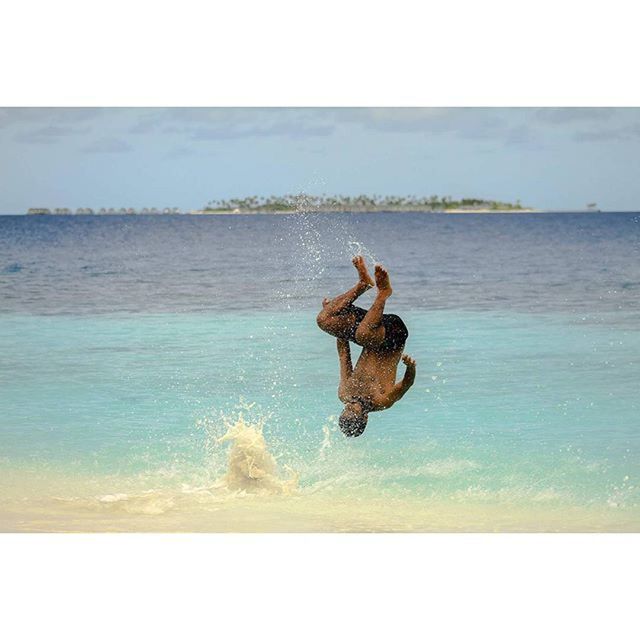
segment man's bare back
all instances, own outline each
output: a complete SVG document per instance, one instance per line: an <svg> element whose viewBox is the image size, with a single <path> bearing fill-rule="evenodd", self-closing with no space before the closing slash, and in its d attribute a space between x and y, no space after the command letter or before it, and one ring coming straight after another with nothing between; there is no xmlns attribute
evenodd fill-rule
<svg viewBox="0 0 640 640"><path fill-rule="evenodd" d="M359 436L366 428L368 412L388 409L403 396L413 384L415 377L415 362L409 355L402 355L408 332L399 316L384 313L384 306L392 291L388 272L380 265L375 266L375 283L369 274L362 255L352 259L359 276L358 282L352 289L331 300L325 299L317 320L319 328L336 337L340 364L340 383L338 391L339 398L346 406L340 417L340 427L347 436ZM369 311L354 306L353 301L376 284L378 293ZM351 361L350 340L364 348L354 368ZM397 367L401 358L407 368L403 379L396 383Z"/></svg>

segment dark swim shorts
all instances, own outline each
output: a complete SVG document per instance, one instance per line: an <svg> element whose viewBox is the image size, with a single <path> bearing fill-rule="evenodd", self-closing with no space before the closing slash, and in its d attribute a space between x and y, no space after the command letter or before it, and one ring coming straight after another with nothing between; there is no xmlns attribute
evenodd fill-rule
<svg viewBox="0 0 640 640"><path fill-rule="evenodd" d="M394 314L383 314L382 319L382 325L385 329L385 337L379 349L382 351L393 351L403 349L409 334L406 325L400 317ZM356 322L353 327L348 339L356 343L355 336L358 326L368 311L354 305L351 305L346 312L355 314L356 318Z"/></svg>

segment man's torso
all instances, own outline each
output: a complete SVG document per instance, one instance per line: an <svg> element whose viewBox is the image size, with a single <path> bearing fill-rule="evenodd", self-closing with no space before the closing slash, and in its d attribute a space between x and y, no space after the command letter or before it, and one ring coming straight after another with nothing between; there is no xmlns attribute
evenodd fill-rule
<svg viewBox="0 0 640 640"><path fill-rule="evenodd" d="M341 381L339 389L339 396L341 400L356 399L364 400L371 405L373 411L388 408L391 404L388 399L390 392L395 386L398 364L402 355L402 349L388 352L375 351L364 348L358 360L350 377Z"/></svg>

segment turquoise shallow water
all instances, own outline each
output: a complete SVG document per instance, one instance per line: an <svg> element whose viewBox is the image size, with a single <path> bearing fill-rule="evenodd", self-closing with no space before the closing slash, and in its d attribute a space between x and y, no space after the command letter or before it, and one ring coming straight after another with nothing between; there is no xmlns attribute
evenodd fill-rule
<svg viewBox="0 0 640 640"><path fill-rule="evenodd" d="M161 476L168 473L177 484L222 472L226 464L226 446L209 446L209 432L198 423L205 419L216 435L222 435L219 413L232 415L242 401L256 405L244 414L268 417L263 433L280 463L301 472L300 488L321 488L324 482L351 495L371 491L459 499L517 502L531 501L630 508L640 505L640 488L634 483L640 472L637 381L634 374L640 352L640 332L576 323L559 316L462 312L405 313L411 336L407 350L419 361L418 379L408 396L392 410L372 415L365 436L349 442L333 430L331 455L320 459L325 425L333 426L340 406L336 396L337 365L334 340L318 331L309 314L169 314L126 316L42 317L2 316L0 322L5 344L1 384L3 465L21 465L45 474L48 469L98 475Z"/></svg>
<svg viewBox="0 0 640 640"><path fill-rule="evenodd" d="M640 530L640 354L638 229L636 216L449 217L383 214L371 217L349 216L222 220L0 219L0 421L0 528L19 530ZM363 437L348 440L336 429L338 368L334 340L317 329L315 318L322 295L337 294L354 279L348 257L357 250L390 264L395 291L387 310L402 315L411 333L405 350L418 360L418 379L408 394L389 411L373 414ZM263 420L264 442L256 445L280 480L297 476L296 490L281 496L268 491L252 497L229 485L231 443L217 441L241 412L251 425Z"/></svg>

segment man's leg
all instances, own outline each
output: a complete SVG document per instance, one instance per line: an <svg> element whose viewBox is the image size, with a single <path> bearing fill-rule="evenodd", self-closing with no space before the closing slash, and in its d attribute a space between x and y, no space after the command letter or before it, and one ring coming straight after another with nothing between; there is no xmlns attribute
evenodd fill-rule
<svg viewBox="0 0 640 640"><path fill-rule="evenodd" d="M348 338L356 321L355 314L345 313L349 306L363 293L373 286L373 281L368 273L364 260L361 256L356 256L352 261L359 274L359 280L357 284L346 292L330 300L324 299L323 308L317 316L318 326L324 331L336 337Z"/></svg>
<svg viewBox="0 0 640 640"><path fill-rule="evenodd" d="M355 336L357 342L363 346L374 349L380 346L384 340L385 336L385 329L382 325L382 318L384 311L386 301L392 293L388 272L380 265L376 265L375 270L375 278L378 289L377 295L371 307L358 326Z"/></svg>

